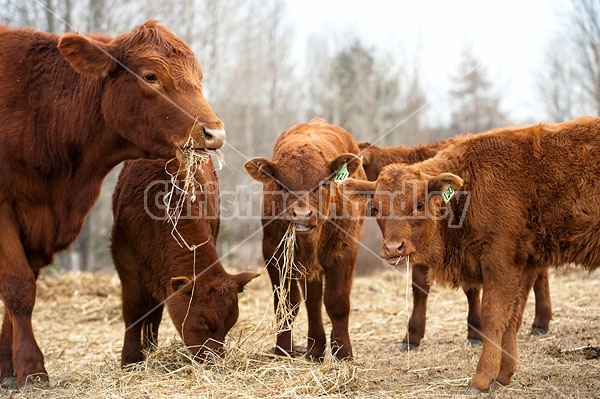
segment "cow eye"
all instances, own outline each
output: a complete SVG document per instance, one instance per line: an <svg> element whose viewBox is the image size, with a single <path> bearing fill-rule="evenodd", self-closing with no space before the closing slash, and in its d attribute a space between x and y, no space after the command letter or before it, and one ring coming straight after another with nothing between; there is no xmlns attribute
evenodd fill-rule
<svg viewBox="0 0 600 399"><path fill-rule="evenodd" d="M379 214L379 210L375 207L371 207L370 212L370 216L377 216Z"/></svg>
<svg viewBox="0 0 600 399"><path fill-rule="evenodd" d="M156 74L152 73L145 73L143 77L146 82L153 83L157 82L158 78Z"/></svg>
<svg viewBox="0 0 600 399"><path fill-rule="evenodd" d="M209 329L209 327L207 321L204 317L200 316L197 320L197 327L201 328L202 329Z"/></svg>
<svg viewBox="0 0 600 399"><path fill-rule="evenodd" d="M417 211L423 211L424 209L424 204L422 203L417 203L417 208L416 206Z"/></svg>

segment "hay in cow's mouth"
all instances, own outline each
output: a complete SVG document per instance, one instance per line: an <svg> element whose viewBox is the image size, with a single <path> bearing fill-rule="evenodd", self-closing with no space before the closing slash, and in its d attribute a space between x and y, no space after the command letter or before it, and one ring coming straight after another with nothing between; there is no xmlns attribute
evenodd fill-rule
<svg viewBox="0 0 600 399"><path fill-rule="evenodd" d="M203 190L202 184L196 179L196 173L203 173L203 167L210 159L210 155L213 154L217 160L218 166L215 168L220 171L225 163L223 155L219 150L207 150L198 145L190 136L187 141L177 152L177 156L168 161L165 166L166 173L170 176L171 184L169 192L164 196L164 203L166 207L166 217L173 226L171 234L180 246L188 248L190 252L206 243L189 243L177 228L178 222L185 207L188 200L193 204L196 200L197 193L201 193ZM171 162L178 162L178 167L177 171L173 173L169 171L168 167Z"/></svg>
<svg viewBox="0 0 600 399"><path fill-rule="evenodd" d="M291 224L294 228L296 233L302 233L309 232L313 230L313 227L311 226L306 225L297 223L293 223Z"/></svg>
<svg viewBox="0 0 600 399"><path fill-rule="evenodd" d="M385 261L389 264L393 266L397 266L406 259L406 256L395 256L397 257L393 257L385 258Z"/></svg>

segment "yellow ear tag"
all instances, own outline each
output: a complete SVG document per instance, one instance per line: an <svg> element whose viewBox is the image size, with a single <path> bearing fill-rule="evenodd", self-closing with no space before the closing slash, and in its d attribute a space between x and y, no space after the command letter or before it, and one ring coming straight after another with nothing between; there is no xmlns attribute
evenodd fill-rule
<svg viewBox="0 0 600 399"><path fill-rule="evenodd" d="M337 183L342 181L348 178L349 176L348 167L347 169L347 164L344 164L341 168L337 173L334 179L334 182Z"/></svg>
<svg viewBox="0 0 600 399"><path fill-rule="evenodd" d="M448 203L455 193L455 191L451 184L447 184L445 188L442 192L442 197L445 203Z"/></svg>

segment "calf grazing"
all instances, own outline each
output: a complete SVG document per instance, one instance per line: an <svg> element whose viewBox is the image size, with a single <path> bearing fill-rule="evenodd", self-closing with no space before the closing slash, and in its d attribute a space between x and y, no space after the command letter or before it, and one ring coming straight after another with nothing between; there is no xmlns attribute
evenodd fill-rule
<svg viewBox="0 0 600 399"><path fill-rule="evenodd" d="M274 352L280 355L293 354L292 324L297 314L301 297L300 286L303 290L309 323L307 357L313 359L323 358L326 348L326 340L321 311L323 301L332 324L331 343L332 353L340 359L350 359L353 354L348 329L350 306L350 294L365 205L351 206L335 189L336 181L341 174L366 178L358 155L358 148L352 136L340 126L328 124L320 118L315 118L308 123L296 125L283 132L275 143L272 161L262 158L254 158L247 161L244 166L249 175L263 183L263 254L275 293L275 312L285 328L278 335ZM291 222L294 226L297 237L295 259L304 269L305 273L295 270L291 281L281 281L277 263L281 249L277 247ZM277 313L279 301L285 301L289 314L282 316ZM279 297L279 287L290 285L286 297Z"/></svg>
<svg viewBox="0 0 600 399"><path fill-rule="evenodd" d="M509 384L517 364L516 334L522 318L524 304L539 269L573 263L593 271L600 263L600 118L582 118L560 124L541 124L518 128L505 128L461 139L428 160L411 165L394 164L384 167L376 182L349 180L344 187L350 194L364 199L373 192L372 202L383 237L381 256L388 260L409 258L412 262L428 264L431 280L454 287L483 285L482 320L484 343L477 369L470 383L469 392L486 391L492 386Z"/></svg>
<svg viewBox="0 0 600 399"><path fill-rule="evenodd" d="M183 203L182 215L177 224L177 229L186 241L200 246L192 252L172 237L173 224L165 222L165 211L162 207L164 196L172 188L169 176L165 171L165 160L127 161L119 176L113 199L114 219L111 248L115 265L122 284L123 315L126 328L121 360L123 366L143 360L143 350L152 349L156 344L164 303L177 330L190 351L199 358L203 358L207 350L221 354L225 336L238 319L238 294L246 283L258 275L253 273L228 274L223 268L216 250L216 240L219 228L218 183L212 162L208 161L195 174L195 178L202 186L202 191L197 193L193 202L188 196ZM168 172L177 175L178 165L172 162L167 165ZM176 196L169 199L172 205L178 200Z"/></svg>
<svg viewBox="0 0 600 399"><path fill-rule="evenodd" d="M0 27L0 142L0 163L3 172L0 176L0 295L5 307L0 339L0 383L5 386L24 385L29 377L45 382L48 378L41 352L34 337L31 321L35 298L37 276L41 268L51 263L54 254L68 247L78 235L85 218L98 196L103 179L114 166L126 159L173 157L185 147L219 148L224 140L223 126L203 96L200 83L202 76L200 64L189 47L157 21L149 21L128 33L121 34L110 40L105 36L97 36L100 40L73 33L60 36L29 30Z"/></svg>
<svg viewBox="0 0 600 399"><path fill-rule="evenodd" d="M396 163L412 164L424 161L434 156L441 150L455 143L453 138L439 142L411 147L401 145L390 147L380 147L368 142L362 142L358 143L363 159L363 167L369 181L376 181L382 168L389 164ZM402 350L412 349L419 346L425 332L427 301L431 285L427 281L428 266L424 264L412 264L412 273L413 309L409 320L407 332L402 343ZM536 311L531 334L542 334L548 331L552 313L551 308L548 274L547 268L541 268L535 282L534 289L536 301ZM468 303L467 330L467 340L472 344L478 344L482 342L481 332L481 310L480 289L476 287L469 288L463 287Z"/></svg>

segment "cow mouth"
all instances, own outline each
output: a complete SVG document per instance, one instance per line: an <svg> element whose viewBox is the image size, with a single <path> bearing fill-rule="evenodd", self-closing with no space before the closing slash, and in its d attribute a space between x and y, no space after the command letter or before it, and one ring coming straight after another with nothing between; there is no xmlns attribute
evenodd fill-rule
<svg viewBox="0 0 600 399"><path fill-rule="evenodd" d="M314 227L307 225L298 223L294 223L294 228L296 233L306 233L311 232L314 228Z"/></svg>
<svg viewBox="0 0 600 399"><path fill-rule="evenodd" d="M183 151L186 152L190 152L200 156L208 154L208 150L205 148L201 147L197 147L187 146L189 147L184 147Z"/></svg>
<svg viewBox="0 0 600 399"><path fill-rule="evenodd" d="M393 266L396 266L404 262L406 258L405 254L400 256L397 256L385 258L384 260L389 264Z"/></svg>

